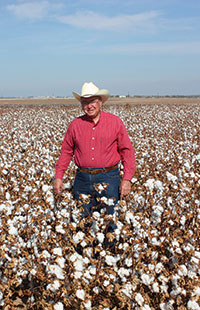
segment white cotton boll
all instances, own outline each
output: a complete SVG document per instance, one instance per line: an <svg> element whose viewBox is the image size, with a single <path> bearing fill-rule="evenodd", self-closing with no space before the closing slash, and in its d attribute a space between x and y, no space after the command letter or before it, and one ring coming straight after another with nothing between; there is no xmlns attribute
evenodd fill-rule
<svg viewBox="0 0 200 310"><path fill-rule="evenodd" d="M63 217L67 218L71 215L69 213L66 209L62 209L61 212L60 212Z"/></svg>
<svg viewBox="0 0 200 310"><path fill-rule="evenodd" d="M78 271L83 271L85 267L84 268L83 260L79 259L78 259L74 262L74 266L77 272Z"/></svg>
<svg viewBox="0 0 200 310"><path fill-rule="evenodd" d="M152 271L155 269L155 266L152 264L148 264L148 268L151 272Z"/></svg>
<svg viewBox="0 0 200 310"><path fill-rule="evenodd" d="M94 293L97 294L98 294L102 291L101 288L96 286L96 287L93 288Z"/></svg>
<svg viewBox="0 0 200 310"><path fill-rule="evenodd" d="M184 168L185 167L187 171L190 171L190 167L191 169L189 162L187 160L184 164Z"/></svg>
<svg viewBox="0 0 200 310"><path fill-rule="evenodd" d="M88 300L88 301L84 303L84 306L86 310L91 310L92 308L92 304L90 300Z"/></svg>
<svg viewBox="0 0 200 310"><path fill-rule="evenodd" d="M100 243L103 243L105 237L104 234L99 232L98 234L97 232L97 238Z"/></svg>
<svg viewBox="0 0 200 310"><path fill-rule="evenodd" d="M51 290L52 292L56 292L60 287L60 282L57 280L54 281L54 282L47 285L47 290Z"/></svg>
<svg viewBox="0 0 200 310"><path fill-rule="evenodd" d="M30 271L30 275L31 273L34 277L37 273L38 272L34 269L33 269Z"/></svg>
<svg viewBox="0 0 200 310"><path fill-rule="evenodd" d="M101 216L99 212L95 211L95 213L94 211L92 216L94 220L96 220L100 219Z"/></svg>
<svg viewBox="0 0 200 310"><path fill-rule="evenodd" d="M160 273L163 269L163 264L162 263L158 263L155 267L155 271L156 273Z"/></svg>
<svg viewBox="0 0 200 310"><path fill-rule="evenodd" d="M83 289L79 289L76 291L76 295L79 299L84 300L85 298L85 293Z"/></svg>
<svg viewBox="0 0 200 310"><path fill-rule="evenodd" d="M159 286L158 282L154 282L152 286L152 288L155 293L159 293Z"/></svg>
<svg viewBox="0 0 200 310"><path fill-rule="evenodd" d="M156 245L159 246L160 245L160 241L158 241L156 237L153 237L151 240L152 245Z"/></svg>
<svg viewBox="0 0 200 310"><path fill-rule="evenodd" d="M43 185L42 188L43 192L45 192L45 193L49 191L49 186L47 185Z"/></svg>
<svg viewBox="0 0 200 310"><path fill-rule="evenodd" d="M145 304L142 308L142 310L151 310L151 308L149 307L150 306Z"/></svg>
<svg viewBox="0 0 200 310"><path fill-rule="evenodd" d="M66 183L64 183L64 188L67 189L71 189L71 187L72 187L70 182L69 181Z"/></svg>
<svg viewBox="0 0 200 310"><path fill-rule="evenodd" d="M127 297L132 298L132 296L133 290L134 292L137 287L137 285L133 285L132 283L128 282L126 284L125 282L121 291L122 291Z"/></svg>
<svg viewBox="0 0 200 310"><path fill-rule="evenodd" d="M153 179L148 179L146 183L144 183L145 186L149 188L150 192L152 192L154 187L154 184L155 180Z"/></svg>
<svg viewBox="0 0 200 310"><path fill-rule="evenodd" d="M81 271L75 271L74 273L74 277L75 279L79 279L83 277L83 275Z"/></svg>
<svg viewBox="0 0 200 310"><path fill-rule="evenodd" d="M101 256L104 257L106 256L106 251L104 250L103 249L100 253Z"/></svg>
<svg viewBox="0 0 200 310"><path fill-rule="evenodd" d="M95 275L96 275L97 270L95 265L92 265L88 267L88 270L90 274Z"/></svg>
<svg viewBox="0 0 200 310"><path fill-rule="evenodd" d="M193 256L192 258L191 256L191 262L194 264L198 265L199 263L199 259Z"/></svg>
<svg viewBox="0 0 200 310"><path fill-rule="evenodd" d="M94 279L93 278L93 277L89 272L87 269L84 273L84 277L90 280Z"/></svg>
<svg viewBox="0 0 200 310"><path fill-rule="evenodd" d="M1 290L0 291L0 302L3 298L3 294Z"/></svg>
<svg viewBox="0 0 200 310"><path fill-rule="evenodd" d="M121 258L120 257L119 255L115 257L111 256L112 255L107 255L105 260L106 262L109 266L116 265L117 261Z"/></svg>
<svg viewBox="0 0 200 310"><path fill-rule="evenodd" d="M172 242L172 246L175 247L179 247L179 243L175 238Z"/></svg>
<svg viewBox="0 0 200 310"><path fill-rule="evenodd" d="M195 251L194 254L194 256L198 258L199 260L200 258L200 252L199 251Z"/></svg>
<svg viewBox="0 0 200 310"><path fill-rule="evenodd" d="M60 256L62 256L62 248L54 248L53 251L54 254Z"/></svg>
<svg viewBox="0 0 200 310"><path fill-rule="evenodd" d="M160 305L160 309L163 310L172 310L175 308L171 305L175 302L173 301L171 302L165 303L161 303Z"/></svg>
<svg viewBox="0 0 200 310"><path fill-rule="evenodd" d="M46 250L45 249L42 253L42 257L46 258L50 258L51 256L51 254Z"/></svg>
<svg viewBox="0 0 200 310"><path fill-rule="evenodd" d="M139 306L142 306L144 302L144 299L140 293L137 293L135 297L135 301L137 302Z"/></svg>
<svg viewBox="0 0 200 310"><path fill-rule="evenodd" d="M125 261L125 263L127 267L131 267L132 265L132 258L126 258Z"/></svg>
<svg viewBox="0 0 200 310"><path fill-rule="evenodd" d="M9 227L8 233L12 235L16 235L17 237L18 234L18 232L17 228L12 225Z"/></svg>
<svg viewBox="0 0 200 310"><path fill-rule="evenodd" d="M87 243L84 239L80 244L83 248L87 246Z"/></svg>
<svg viewBox="0 0 200 310"><path fill-rule="evenodd" d="M5 196L6 200L10 200L10 193L8 192L7 191Z"/></svg>
<svg viewBox="0 0 200 310"><path fill-rule="evenodd" d="M164 283L165 284L160 285L161 294L162 293L166 293L168 290L168 285Z"/></svg>
<svg viewBox="0 0 200 310"><path fill-rule="evenodd" d="M86 248L84 250L85 255L88 255L86 256L91 257L93 253L93 249L90 247Z"/></svg>
<svg viewBox="0 0 200 310"><path fill-rule="evenodd" d="M64 279L64 275L62 269L57 265L51 265L48 267L51 273L55 274L58 279Z"/></svg>
<svg viewBox="0 0 200 310"><path fill-rule="evenodd" d="M63 310L64 309L64 305L60 302L56 303L54 306L54 310Z"/></svg>
<svg viewBox="0 0 200 310"><path fill-rule="evenodd" d="M148 286L149 285L153 282L154 278L154 277L147 274L142 274L141 279L144 284Z"/></svg>
<svg viewBox="0 0 200 310"><path fill-rule="evenodd" d="M180 224L184 226L186 221L186 217L183 215L180 220Z"/></svg>
<svg viewBox="0 0 200 310"><path fill-rule="evenodd" d="M56 231L57 232L63 234L65 234L65 230L64 230L62 225L58 225L55 227Z"/></svg>
<svg viewBox="0 0 200 310"><path fill-rule="evenodd" d="M200 295L200 287L197 287L193 293L192 292L192 296L196 296L199 297Z"/></svg>
<svg viewBox="0 0 200 310"><path fill-rule="evenodd" d="M188 309L195 310L200 310L200 306L198 304L195 300L189 300L187 304Z"/></svg>
<svg viewBox="0 0 200 310"><path fill-rule="evenodd" d="M156 189L157 189L162 192L164 190L163 183L161 181L157 180L158 181L155 181L154 185Z"/></svg>
<svg viewBox="0 0 200 310"><path fill-rule="evenodd" d="M64 268L65 266L65 258L63 257L59 257L56 261L60 267L60 268Z"/></svg>
<svg viewBox="0 0 200 310"><path fill-rule="evenodd" d="M178 270L178 274L181 276L187 276L188 271L186 266L184 265L180 265L179 269Z"/></svg>
<svg viewBox="0 0 200 310"><path fill-rule="evenodd" d="M123 267L121 267L120 269L119 267L117 274L118 272L118 274L121 278L125 278L129 276L131 271L131 269L127 269Z"/></svg>
<svg viewBox="0 0 200 310"><path fill-rule="evenodd" d="M173 182L174 184L177 180L177 177L167 171L166 173L168 180Z"/></svg>
<svg viewBox="0 0 200 310"><path fill-rule="evenodd" d="M103 284L106 288L110 283L110 281L108 280L104 280Z"/></svg>
<svg viewBox="0 0 200 310"><path fill-rule="evenodd" d="M129 211L127 211L125 217L125 219L128 223L133 225L133 227L140 226L139 222L138 221L137 222L133 213Z"/></svg>
<svg viewBox="0 0 200 310"><path fill-rule="evenodd" d="M90 263L90 259L89 261L88 257L84 257L83 260L84 264L86 264L86 265Z"/></svg>

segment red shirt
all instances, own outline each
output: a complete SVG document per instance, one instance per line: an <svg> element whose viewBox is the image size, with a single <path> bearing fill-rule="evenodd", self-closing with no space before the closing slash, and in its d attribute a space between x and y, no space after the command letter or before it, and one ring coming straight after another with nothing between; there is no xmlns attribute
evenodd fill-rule
<svg viewBox="0 0 200 310"><path fill-rule="evenodd" d="M56 173L55 178L62 179L67 168L73 156L76 166L84 168L95 167L107 167L115 165L121 160L123 167L124 174L122 178L130 181L136 169L136 165L135 154L130 140L122 120L118 116L101 111L99 120L96 124L85 115L79 117L73 120L70 124L64 138L59 159L56 164Z"/></svg>

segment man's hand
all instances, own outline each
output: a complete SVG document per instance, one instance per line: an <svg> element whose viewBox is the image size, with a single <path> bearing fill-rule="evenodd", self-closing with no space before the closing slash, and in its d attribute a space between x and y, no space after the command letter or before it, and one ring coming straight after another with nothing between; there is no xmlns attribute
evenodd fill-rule
<svg viewBox="0 0 200 310"><path fill-rule="evenodd" d="M59 195L61 194L61 193L64 189L64 185L61 179L55 179L54 184L54 192Z"/></svg>
<svg viewBox="0 0 200 310"><path fill-rule="evenodd" d="M123 197L128 195L130 193L131 189L131 182L128 180L122 180L120 187L120 199L123 199Z"/></svg>

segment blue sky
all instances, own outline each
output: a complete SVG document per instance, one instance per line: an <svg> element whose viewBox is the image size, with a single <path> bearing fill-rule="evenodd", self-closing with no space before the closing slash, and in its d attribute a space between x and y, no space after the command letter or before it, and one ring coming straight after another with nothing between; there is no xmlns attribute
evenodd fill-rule
<svg viewBox="0 0 200 310"><path fill-rule="evenodd" d="M112 95L200 95L200 0L83 0L28 0L0 0L0 96L71 96L73 91L80 92L83 83L92 81L101 88L107 88Z"/></svg>

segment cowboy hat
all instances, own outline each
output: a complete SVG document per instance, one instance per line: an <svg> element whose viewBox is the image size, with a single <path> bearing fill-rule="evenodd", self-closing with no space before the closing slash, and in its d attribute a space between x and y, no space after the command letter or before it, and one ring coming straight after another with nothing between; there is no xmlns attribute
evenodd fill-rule
<svg viewBox="0 0 200 310"><path fill-rule="evenodd" d="M92 82L86 83L88 82L85 82L82 87L81 95L77 94L79 93L72 92L75 98L76 98L80 103L82 98L87 98L95 96L100 96L103 102L104 102L108 99L109 95L109 91L105 89L101 89L101 90L94 84Z"/></svg>

